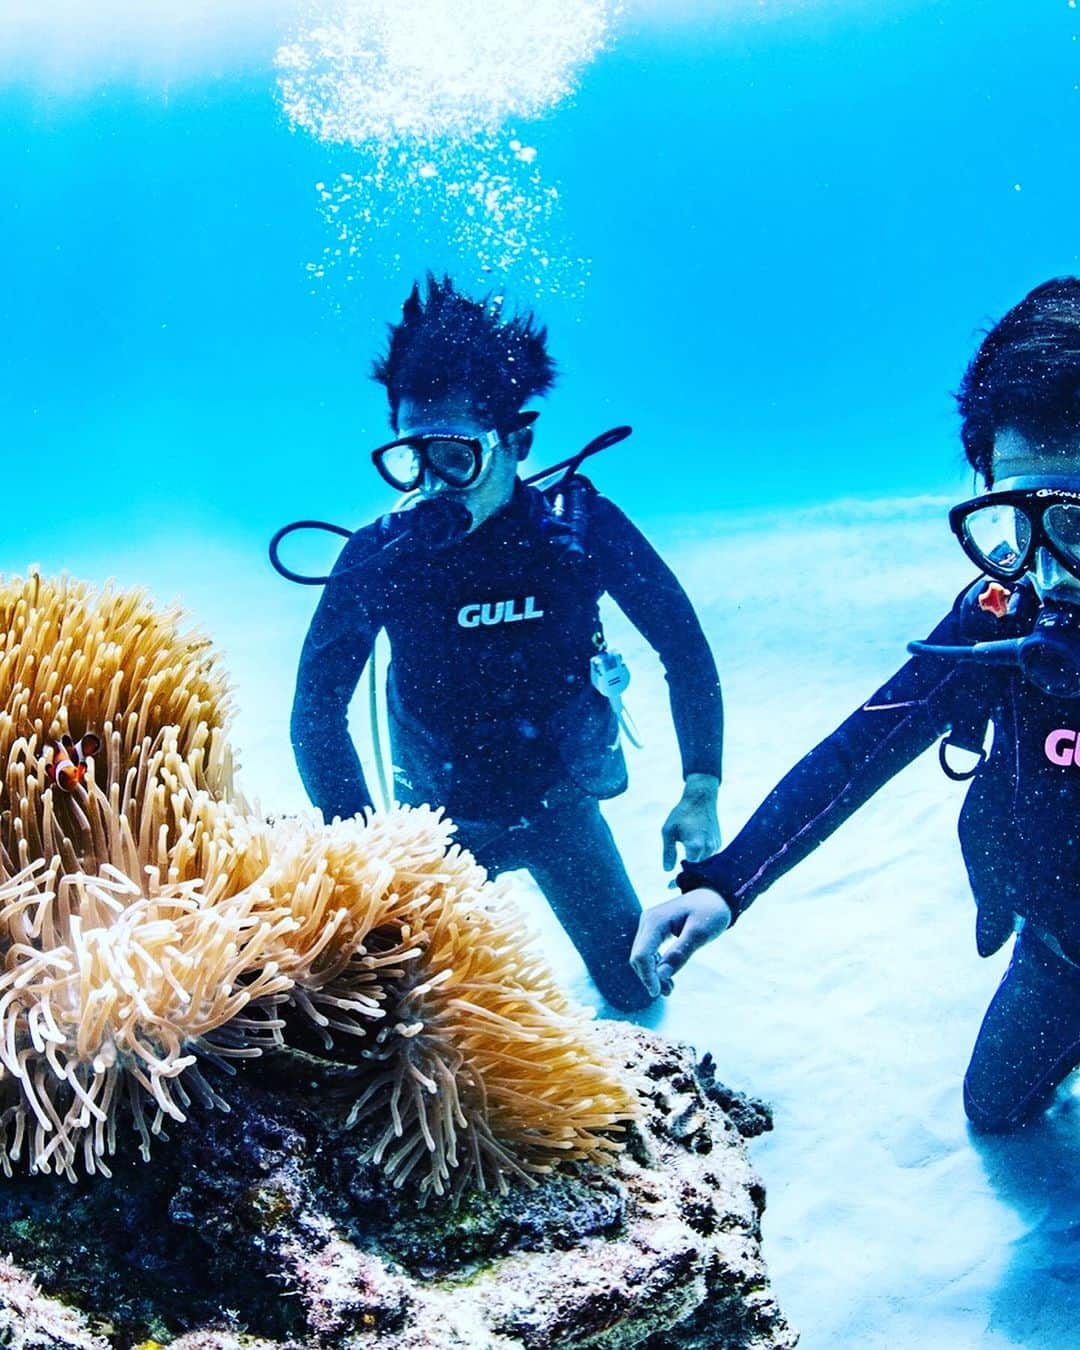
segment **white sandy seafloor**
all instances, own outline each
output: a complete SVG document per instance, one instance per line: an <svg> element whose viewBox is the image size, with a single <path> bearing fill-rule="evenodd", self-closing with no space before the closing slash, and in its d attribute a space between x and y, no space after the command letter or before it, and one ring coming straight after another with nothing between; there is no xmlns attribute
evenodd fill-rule
<svg viewBox="0 0 1080 1350"><path fill-rule="evenodd" d="M721 1079L773 1103L776 1131L752 1146L769 1194L764 1236L775 1292L806 1347L1072 1347L1080 1317L1080 1109L1067 1093L1049 1117L1012 1138L987 1143L970 1137L961 1108L961 1079L981 1018L1006 962L1006 952L984 962L975 955L972 906L954 830L963 788L944 779L932 752L897 778L811 858L760 899L734 930L700 954L651 1023L714 1054ZM651 533L695 598L721 667L728 723L721 822L728 839L781 774L903 661L905 639L925 634L970 575L948 530L941 500L848 504L809 513L669 522ZM268 810L295 809L304 802L288 749L287 722L296 657L315 595L277 580L256 549L168 533L103 564L65 549L63 564L75 574L149 584L162 599L178 594L224 648L236 682L244 788ZM612 615L608 636L629 657L635 678L629 701L647 748L630 752L632 787L607 812L647 904L666 897L658 830L681 785L664 686L656 661L621 618ZM559 971L583 998L591 996L579 960L531 886L521 896ZM31 559L10 556L10 544L0 565L9 574Z"/></svg>

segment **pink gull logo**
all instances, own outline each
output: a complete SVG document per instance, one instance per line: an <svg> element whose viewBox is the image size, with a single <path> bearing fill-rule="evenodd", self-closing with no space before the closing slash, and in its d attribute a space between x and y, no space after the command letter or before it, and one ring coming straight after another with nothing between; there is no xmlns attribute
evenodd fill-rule
<svg viewBox="0 0 1080 1350"><path fill-rule="evenodd" d="M1080 763L1080 746L1078 746L1078 731L1066 729L1058 729L1050 732L1045 741L1044 748L1047 759L1057 766L1067 767Z"/></svg>

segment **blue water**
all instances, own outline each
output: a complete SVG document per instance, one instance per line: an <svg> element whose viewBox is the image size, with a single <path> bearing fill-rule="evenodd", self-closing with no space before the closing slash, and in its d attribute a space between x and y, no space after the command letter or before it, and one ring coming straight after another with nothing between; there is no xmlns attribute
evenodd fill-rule
<svg viewBox="0 0 1080 1350"><path fill-rule="evenodd" d="M584 73L577 97L525 131L562 194L565 232L592 271L581 301L549 297L539 305L564 377L545 414L537 453L553 457L611 421L633 421L638 435L603 481L632 512L661 514L697 506L952 490L961 477L950 396L981 327L1045 276L1076 270L1080 185L1074 171L1080 17L1065 0L816 5L699 4L695 17L669 26L637 17L617 25L611 45ZM396 232L400 271L361 258L351 285L338 276L314 287L304 265L328 243L312 185L352 165L357 154L290 131L276 101L272 34L265 34L217 79L198 68L169 76L49 81L26 65L0 89L0 241L5 259L0 414L5 461L43 466L57 496L76 483L123 536L151 517L192 518L256 538L296 508L362 520L385 499L361 452L383 435L384 409L365 369L413 274L448 262L468 278L468 263L411 242L406 220ZM37 518L22 510L8 526L4 565L39 548Z"/></svg>
<svg viewBox="0 0 1080 1350"><path fill-rule="evenodd" d="M188 61L113 59L108 43L68 69L45 58L56 23L28 43L0 0L0 453L6 489L0 572L23 571L31 561L180 594L225 647L241 694L237 740L268 805L299 804L285 730L295 659L314 597L276 580L261 553L272 529L300 514L360 525L391 502L365 454L387 434L384 401L366 371L414 276L433 266L537 308L563 374L538 426L536 463L555 460L612 422L633 422L636 436L596 465L595 478L668 551L701 611L729 692L729 778L720 807L727 838L781 771L903 659L903 642L942 613L967 573L944 524L943 506L967 488L951 395L983 329L1041 279L1080 270L1080 193L1075 150L1080 109L1080 16L1069 0L808 0L792 5L740 0L631 6L569 100L520 128L563 206L553 248L590 261L559 294L540 292L520 274L484 275L467 252L422 238L407 212L365 243L350 272L311 273L331 240L314 185L357 170L362 153L289 128L278 94L273 54L290 29L287 0L242 43ZM1059 1232L1076 1232L1076 1195L1058 1213L1041 1179L1076 1175L1070 1129L1020 1158L973 1150L960 1115L958 1079L998 969L976 961L954 826L957 797L928 761L882 796L692 970L665 1029L692 1036L712 1026L723 1072L778 1102L778 1130L758 1155L771 1196L765 1236L778 1294L810 1346L1071 1345L1077 1269ZM650 747L611 816L647 900L664 895L655 831L671 803L675 763L660 675L627 632Z"/></svg>

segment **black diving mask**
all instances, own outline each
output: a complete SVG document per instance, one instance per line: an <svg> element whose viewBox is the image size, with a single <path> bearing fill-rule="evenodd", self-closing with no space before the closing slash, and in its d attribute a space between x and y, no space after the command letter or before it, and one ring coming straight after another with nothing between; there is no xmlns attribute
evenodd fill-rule
<svg viewBox="0 0 1080 1350"><path fill-rule="evenodd" d="M407 436L385 444L372 452L372 460L381 477L392 487L402 492L411 492L417 489L428 473L452 488L462 489L470 486L478 480L501 438L496 430L491 430L477 437L447 433Z"/></svg>
<svg viewBox="0 0 1080 1350"><path fill-rule="evenodd" d="M371 458L381 477L392 487L404 493L416 491L429 475L453 489L465 489L476 483L487 469L495 449L507 436L532 424L538 415L534 412L518 414L509 425L474 435L445 431L427 432L404 436L382 445L372 452Z"/></svg>
<svg viewBox="0 0 1080 1350"><path fill-rule="evenodd" d="M1080 478L1049 478L1017 478L1006 480L997 490L961 503L950 510L950 524L968 558L986 574L1001 582L1015 582L1028 573L1041 603L1031 632L1023 637L975 643L969 646L940 646L919 641L908 644L910 652L988 664L1018 667L1025 678L1046 694L1061 698L1080 698Z"/></svg>
<svg viewBox="0 0 1080 1350"><path fill-rule="evenodd" d="M1039 550L1044 550L1080 586L1080 478L1060 479L1047 480L1039 478L1009 478L999 489L956 505L949 513L950 525L968 557L982 571L1002 581L1016 580L1026 571L1036 573L1036 582L1041 595L1051 587L1039 584Z"/></svg>

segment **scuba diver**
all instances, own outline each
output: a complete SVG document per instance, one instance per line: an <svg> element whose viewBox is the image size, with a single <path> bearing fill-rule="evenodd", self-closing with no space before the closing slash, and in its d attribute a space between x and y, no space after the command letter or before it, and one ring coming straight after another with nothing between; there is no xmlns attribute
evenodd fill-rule
<svg viewBox="0 0 1080 1350"><path fill-rule="evenodd" d="M388 485L409 496L406 506L351 534L337 561L307 633L300 661L290 729L295 756L308 795L327 820L365 812L373 803L347 724L347 708L380 630L388 632L391 654L386 694L396 800L444 807L457 826L457 839L492 875L515 868L529 870L574 943L601 994L618 1009L636 1010L652 1001L628 964L641 906L597 802L623 792L628 778L620 741L619 696L629 678L621 659L606 647L597 605L606 591L658 653L667 675L686 788L663 826L664 867L675 867L677 842L688 858L704 857L720 845L715 803L720 779L722 708L716 667L695 613L674 575L634 525L576 470L585 454L629 434L623 427L585 448L546 492L519 479L517 469L530 450L537 413L523 405L550 390L556 376L545 335L531 314L507 316L500 301L472 299L429 273L425 295L414 285L372 375L387 391L393 440L373 451L373 464Z"/></svg>
<svg viewBox="0 0 1080 1350"><path fill-rule="evenodd" d="M927 641L910 643L911 660L783 778L726 850L704 861L685 862L677 883L684 895L644 913L631 960L648 991L670 993L675 975L697 949L729 928L759 894L806 856L898 771L941 737L941 764L952 777L972 778L958 823L962 852L978 908L976 937L979 954L989 956L1017 931L1009 967L985 1015L964 1080L964 1107L979 1130L1006 1132L1044 1109L1059 1084L1080 1062L1080 279L1064 277L1038 286L989 332L967 370L957 397L966 456L988 491L953 508L949 521L965 553L983 575L961 595ZM973 770L959 770L957 749L977 756Z"/></svg>

